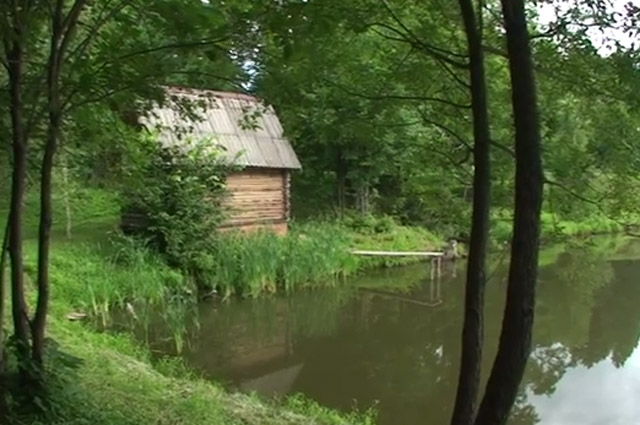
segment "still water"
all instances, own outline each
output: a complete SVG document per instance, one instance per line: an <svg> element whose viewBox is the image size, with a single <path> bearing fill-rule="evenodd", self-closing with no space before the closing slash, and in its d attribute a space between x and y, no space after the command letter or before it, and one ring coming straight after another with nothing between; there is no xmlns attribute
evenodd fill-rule
<svg viewBox="0 0 640 425"><path fill-rule="evenodd" d="M464 265L445 270L441 279L431 280L427 263L414 266L376 272L331 289L299 292L289 297L202 304L199 310L199 326L192 329L183 355L190 364L206 376L226 382L232 387L273 396L302 393L322 404L343 410L364 409L375 404L381 425L447 424L451 413L457 381L464 294ZM538 287L533 350L510 425L627 425L640 423L640 256L640 241L599 243L592 245L572 246L563 250L556 248L543 253ZM486 316L485 379L496 351L506 287L506 266L496 257L487 291Z"/></svg>

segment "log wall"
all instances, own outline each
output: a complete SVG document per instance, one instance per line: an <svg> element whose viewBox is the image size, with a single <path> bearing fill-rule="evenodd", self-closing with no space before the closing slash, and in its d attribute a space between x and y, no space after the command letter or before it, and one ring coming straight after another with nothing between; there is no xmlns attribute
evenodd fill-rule
<svg viewBox="0 0 640 425"><path fill-rule="evenodd" d="M287 224L289 213L289 171L280 169L269 169L251 168L230 175L227 180L227 185L230 195L224 206L228 209L229 218L222 227L227 228L241 228L245 230L252 230L266 226L272 227L279 233L286 233Z"/></svg>

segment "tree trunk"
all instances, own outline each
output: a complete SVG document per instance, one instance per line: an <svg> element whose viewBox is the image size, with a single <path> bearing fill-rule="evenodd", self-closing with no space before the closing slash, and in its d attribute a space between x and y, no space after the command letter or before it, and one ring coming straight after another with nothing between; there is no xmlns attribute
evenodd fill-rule
<svg viewBox="0 0 640 425"><path fill-rule="evenodd" d="M543 180L540 133L538 116L535 79L523 0L502 0L503 15L505 23L511 80L516 148L515 209L507 297L498 351L476 420L476 425L504 425L516 398L530 352L532 328L534 319L535 289L539 243Z"/></svg>
<svg viewBox="0 0 640 425"><path fill-rule="evenodd" d="M465 307L459 377L455 403L451 421L451 425L470 425L474 420L479 389L483 342L484 295L486 282L485 270L489 223L490 199L490 132L482 39L481 18L482 10L474 11L472 0L459 0L468 46L473 119L474 155L473 207L466 284Z"/></svg>
<svg viewBox="0 0 640 425"><path fill-rule="evenodd" d="M36 310L32 326L33 341L32 352L32 358L37 366L41 366L43 361L45 332L49 298L49 272L50 234L52 218L52 204L51 200L53 160L57 144L60 122L58 113L50 112L50 125L48 137L42 164L40 188L40 211L38 257L38 279L37 283L38 291Z"/></svg>
<svg viewBox="0 0 640 425"><path fill-rule="evenodd" d="M40 190L40 213L38 243L38 278L37 282L38 294L35 314L32 325L32 358L35 364L41 371L44 355L44 344L50 285L49 278L50 235L52 219L52 183L53 161L60 135L60 130L62 119L60 103L59 80L59 73L61 65L62 12L63 2L58 1L53 17L50 53L47 69L47 97L49 113L49 119L47 129L47 136L41 169Z"/></svg>
<svg viewBox="0 0 640 425"><path fill-rule="evenodd" d="M52 30L49 61L47 67L47 87L49 114L46 145L42 163L40 189L40 214L38 252L38 299L32 329L33 340L32 353L32 358L35 364L41 368L43 361L45 332L50 290L49 273L50 236L52 217L52 174L55 154L60 137L62 122L62 115L60 86L60 73L63 65L64 55L73 35L80 16L89 0L75 0L67 16L63 18L64 0L58 0L52 15Z"/></svg>
<svg viewBox="0 0 640 425"><path fill-rule="evenodd" d="M6 302L6 276L5 272L6 266L9 237L9 221L7 218L7 224L5 228L0 256L0 424L4 423L8 409L6 397L5 371L4 358L5 353L4 342L4 314Z"/></svg>
<svg viewBox="0 0 640 425"><path fill-rule="evenodd" d="M336 169L336 188L337 202L340 218L344 216L346 205L347 179L347 165L346 161L343 156L342 152L339 152L337 156Z"/></svg>
<svg viewBox="0 0 640 425"><path fill-rule="evenodd" d="M61 157L63 162L62 166L63 190L63 195L65 207L65 235L68 240L72 237L72 220L71 197L69 185L67 155L62 155ZM285 177L285 190L286 188L285 198L287 201L285 213L287 214L287 219L288 221L289 205L288 199L289 189L289 173Z"/></svg>
<svg viewBox="0 0 640 425"><path fill-rule="evenodd" d="M368 182L363 182L358 185L356 192L356 207L359 211L361 216L364 217L368 215L371 211L370 200L370 188Z"/></svg>
<svg viewBox="0 0 640 425"><path fill-rule="evenodd" d="M22 224L23 202L25 190L27 148L26 144L23 111L24 106L21 92L23 65L22 35L19 30L15 29L16 40L7 55L9 67L9 84L12 134L13 168L9 220L10 224L9 241L9 248L11 268L12 312L17 349L19 359L21 376L26 381L28 377L28 370L25 365L29 358L29 337L28 314L24 291L24 270L22 248Z"/></svg>

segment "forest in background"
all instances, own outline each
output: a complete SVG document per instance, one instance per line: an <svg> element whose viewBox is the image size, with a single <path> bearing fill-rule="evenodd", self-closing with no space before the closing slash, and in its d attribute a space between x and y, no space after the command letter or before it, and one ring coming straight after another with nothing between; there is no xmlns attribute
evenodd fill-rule
<svg viewBox="0 0 640 425"><path fill-rule="evenodd" d="M27 240L40 225L40 241L47 241L47 221L53 219L54 240L66 231L81 240L84 228L116 222L131 188L158 151L145 148L136 120L164 98L163 85L252 92L274 106L304 168L293 177L293 215L296 222L318 222L335 227L335 235L348 232L371 235L400 234L397 247L416 248L426 240L433 244L439 238L410 228L424 228L440 237L471 238L474 154L478 153L467 58L468 40L458 9L439 2L389 2L382 0L249 2L140 1L58 2L43 8L31 1L12 1L1 5L3 55L0 100L4 176L16 178L16 164L22 164L26 212L21 216ZM637 49L623 40L635 38L638 10L631 5L616 13L603 2L557 2L554 17L543 26L536 17L540 10L528 3L530 37L537 80L544 171L543 236L570 235L629 230L638 223L638 136L640 132ZM473 19L484 58L487 107L491 132L487 152L491 167L491 240L503 244L511 240L516 168L510 74L501 7L497 2L478 2ZM173 197L189 201L163 221L162 232L174 239L163 259L190 275L233 279L251 292L271 291L282 271L272 264L251 275L221 276L219 263L226 249L223 241L199 238L216 220L193 221L211 212L198 204L207 187L181 184L156 176L157 185L171 189ZM17 332L17 339L42 345L47 302L44 311ZM47 293L48 247L37 264L27 261L27 274L37 271L38 294ZM341 259L328 259L326 270L317 271L320 280L351 268ZM5 216L17 187L2 186ZM314 271L301 265L297 272L303 282ZM23 236L12 233L5 243L17 247ZM42 193L53 195L52 210L41 209L48 204ZM183 279L167 272L168 287ZM122 287L126 296L150 296ZM41 364L41 349L33 348L34 361ZM134 193L141 200L160 194ZM163 287L156 296L175 296ZM111 302L106 295L96 312ZM263 252L274 248L266 237ZM220 256L205 255L212 246ZM144 246L135 246L132 252L146 252ZM23 267L12 262L12 271Z"/></svg>
<svg viewBox="0 0 640 425"><path fill-rule="evenodd" d="M275 108L304 168L293 177L293 214L295 219L338 217L345 213L389 215L405 224L420 225L447 236L468 236L471 211L473 162L470 93L464 69L450 59L429 56L424 46L446 46L451 53L463 56L465 40L456 8L405 3L391 7L376 7L378 0L345 6L340 2L287 2L259 5L184 5L181 23L171 16L170 2L159 2L136 9L130 1L101 28L98 42L89 45L92 53L68 64L61 81L68 108L63 139L54 170L57 188L68 184L71 196L79 192L74 187L103 189L117 193L129 173L145 155L130 121L163 98L163 84L255 93ZM609 51L591 40L589 27L622 27L621 17L601 16L588 9L570 9L545 26L537 25L532 30L538 80L545 167L545 220L560 227L563 221L583 222L612 220L631 224L638 208L637 181L638 92L635 51L621 47ZM485 4L484 40L489 108L492 125L492 219L498 238L505 242L512 207L514 162L508 66L501 40L498 5ZM26 70L26 86L42 77ZM40 166L33 159L30 173L36 177ZM3 132L8 135L10 121L6 113ZM34 143L31 156L36 157L41 143ZM6 143L4 167L8 167L9 147ZM90 9L101 16L112 10ZM9 107L7 91L1 105ZM45 135L34 127L36 139ZM181 24L192 29L187 33L181 31ZM39 94L36 87L25 98ZM208 16L215 7L217 17ZM9 184L2 187L8 196ZM54 218L63 222L63 213Z"/></svg>

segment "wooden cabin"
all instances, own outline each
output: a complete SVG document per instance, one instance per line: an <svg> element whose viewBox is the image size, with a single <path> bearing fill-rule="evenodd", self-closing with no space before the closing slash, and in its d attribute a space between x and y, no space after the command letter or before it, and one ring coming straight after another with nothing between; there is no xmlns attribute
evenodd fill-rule
<svg viewBox="0 0 640 425"><path fill-rule="evenodd" d="M222 225L223 230L237 228L248 231L268 227L280 234L286 234L290 215L290 186L291 172L302 167L289 141L284 137L282 127L273 107L266 105L257 98L246 94L179 88L167 88L169 99L162 107L155 108L145 124L160 128L160 136L163 143L180 144L189 138L196 140L209 140L222 147L226 158L241 169L228 177L227 184L230 194L226 203L229 219Z"/></svg>

